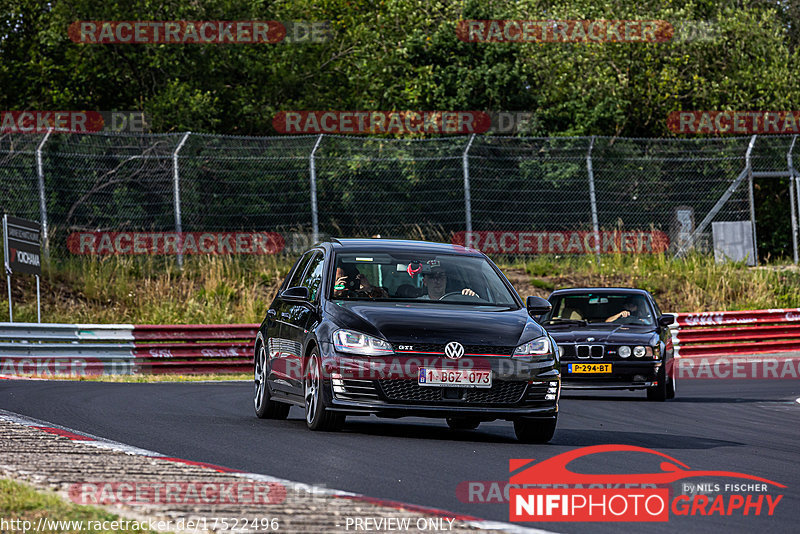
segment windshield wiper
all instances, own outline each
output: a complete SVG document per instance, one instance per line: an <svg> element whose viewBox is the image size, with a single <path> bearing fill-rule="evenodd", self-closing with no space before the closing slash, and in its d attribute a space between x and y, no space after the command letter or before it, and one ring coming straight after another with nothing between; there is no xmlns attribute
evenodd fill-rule
<svg viewBox="0 0 800 534"><path fill-rule="evenodd" d="M585 326L588 324L586 320L571 319L561 318L552 318L541 324L558 325L556 324L570 325L570 324L574 325L578 325Z"/></svg>

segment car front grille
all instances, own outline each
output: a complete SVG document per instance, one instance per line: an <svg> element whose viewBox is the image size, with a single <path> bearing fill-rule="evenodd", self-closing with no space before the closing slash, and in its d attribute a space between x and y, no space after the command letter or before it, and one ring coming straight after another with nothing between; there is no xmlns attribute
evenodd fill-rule
<svg viewBox="0 0 800 534"><path fill-rule="evenodd" d="M593 358L602 358L604 354L604 345L575 345L577 357L582 359Z"/></svg>
<svg viewBox="0 0 800 534"><path fill-rule="evenodd" d="M525 391L527 383L523 381L496 381L491 388L459 388L420 386L415 380L396 380L386 379L379 381L382 392L390 401L417 403L434 402L454 402L478 405L485 404L515 404L521 399Z"/></svg>
<svg viewBox="0 0 800 534"><path fill-rule="evenodd" d="M512 355L516 347L512 346L476 345L464 345L465 355L499 355L508 356ZM417 343L408 343L413 349L409 351L405 350L398 350L399 353L410 353L429 354L444 355L445 344ZM399 345L403 345L403 343L393 343L395 348Z"/></svg>

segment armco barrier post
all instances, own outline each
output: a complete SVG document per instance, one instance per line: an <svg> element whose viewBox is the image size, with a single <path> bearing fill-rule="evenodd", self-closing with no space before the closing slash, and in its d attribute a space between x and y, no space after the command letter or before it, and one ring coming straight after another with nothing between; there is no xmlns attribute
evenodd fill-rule
<svg viewBox="0 0 800 534"><path fill-rule="evenodd" d="M797 190L797 199L800 199L800 189L798 189L797 177L793 165L793 158L792 154L798 135L794 135L789 149L787 153L787 161L789 174L790 196L791 217L792 227L793 253L793 260L794 264L798 264L798 237L797 216L796 211L800 207L800 203L796 203L795 192Z"/></svg>
<svg viewBox="0 0 800 534"><path fill-rule="evenodd" d="M468 155L476 134L473 133L469 138L468 142L462 156L463 169L464 189L465 213L465 227L468 240L472 230L471 207L470 179L469 176L469 164ZM468 244L468 241L464 242Z"/></svg>
<svg viewBox="0 0 800 534"><path fill-rule="evenodd" d="M758 250L756 232L756 226L754 202L754 181L752 164L751 159L751 153L756 141L757 135L753 135L746 154L746 167L748 172L749 194L750 213L753 243L754 265L758 265Z"/></svg>
<svg viewBox="0 0 800 534"><path fill-rule="evenodd" d="M43 254L45 261L49 261L49 244L48 231L47 214L45 190L43 163L43 157L42 152L44 146L52 132L52 127L46 133L36 149L36 155L39 195L41 231L43 246Z"/></svg>
<svg viewBox="0 0 800 534"><path fill-rule="evenodd" d="M179 171L178 156L179 152L188 138L191 132L185 132L181 140L177 146L172 156L173 162L173 176L174 208L176 233L180 236L182 231L181 210L180 194ZM177 250L177 261L179 268L183 268L183 260L182 243Z"/></svg>
<svg viewBox="0 0 800 534"><path fill-rule="evenodd" d="M596 136L592 136L590 142L586 158L587 171L589 183L589 191L590 199L593 230L595 238L595 251L597 263L600 264L600 238L598 217L596 195L594 176L592 162L592 151Z"/></svg>
<svg viewBox="0 0 800 534"><path fill-rule="evenodd" d="M320 134L310 154L309 159L310 181L311 210L312 218L312 239L313 243L317 243L319 234L318 219L318 207L317 200L316 179L315 158L315 154L322 140L324 134Z"/></svg>

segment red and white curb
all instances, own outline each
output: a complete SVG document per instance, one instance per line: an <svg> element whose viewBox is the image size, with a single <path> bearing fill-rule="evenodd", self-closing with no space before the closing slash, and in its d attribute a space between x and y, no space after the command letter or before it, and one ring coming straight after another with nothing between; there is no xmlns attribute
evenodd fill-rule
<svg viewBox="0 0 800 534"><path fill-rule="evenodd" d="M45 421L0 409L0 420L6 421L60 436L88 445L124 453L186 464L255 481L282 484L286 489L299 493L345 499L406 511L456 519L472 527L484 530L501 530L506 532L524 534L556 534L551 531L525 527L504 522L484 520L479 518L435 508L370 497L355 493L287 480L267 475L246 472L213 464L172 457L153 451L136 447Z"/></svg>

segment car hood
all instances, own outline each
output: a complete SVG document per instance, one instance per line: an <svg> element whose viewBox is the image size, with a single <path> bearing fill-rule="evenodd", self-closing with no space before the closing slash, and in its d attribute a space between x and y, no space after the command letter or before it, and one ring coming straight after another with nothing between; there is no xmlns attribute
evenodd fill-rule
<svg viewBox="0 0 800 534"><path fill-rule="evenodd" d="M548 326L548 331L557 343L573 343L588 342L588 338L594 338L592 342L598 343L619 344L647 343L656 330L654 326L626 325L614 325L608 326L602 325L590 326L562 326L554 328Z"/></svg>
<svg viewBox="0 0 800 534"><path fill-rule="evenodd" d="M336 301L329 304L339 326L382 337L393 343L444 343L455 341L470 345L515 346L544 335L544 329L530 318L524 308L517 310L499 307L462 306L443 304L392 303L352 301Z"/></svg>

